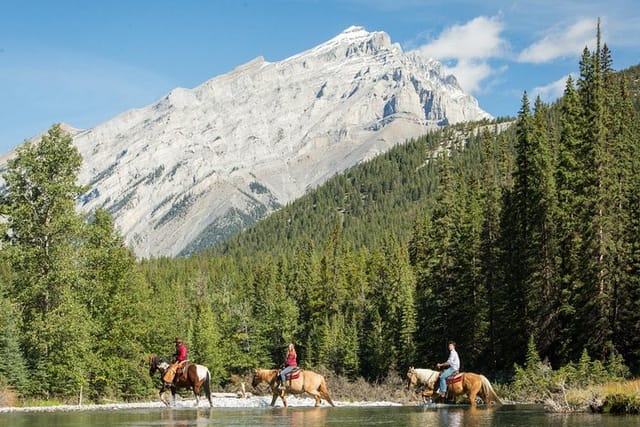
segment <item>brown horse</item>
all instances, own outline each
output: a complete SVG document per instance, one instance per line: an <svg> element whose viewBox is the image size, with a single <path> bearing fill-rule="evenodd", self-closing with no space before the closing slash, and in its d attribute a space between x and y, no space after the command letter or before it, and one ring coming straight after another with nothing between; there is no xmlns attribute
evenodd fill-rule
<svg viewBox="0 0 640 427"><path fill-rule="evenodd" d="M180 376L171 381L162 380L162 386L159 392L160 400L169 407L170 403L165 396L166 391L170 390L172 395L172 399L175 404L175 395L178 388L189 388L193 391L196 401L196 407L198 407L201 389L203 388L210 405L212 408L211 381L211 376L208 368L204 366L195 364L188 364ZM153 376L156 371L160 372L161 379L170 365L167 360L158 358L153 354L149 359L149 375Z"/></svg>
<svg viewBox="0 0 640 427"><path fill-rule="evenodd" d="M443 400L452 400L458 395L466 394L470 401L471 406L476 406L476 397L480 397L485 404L495 403L500 404L502 403L495 392L490 382L484 375L466 372L447 378L447 393ZM440 372L427 369L418 369L410 367L407 373L408 384L407 388L418 385L423 384L424 388L422 392L423 399L431 398L434 394L435 387L439 378Z"/></svg>
<svg viewBox="0 0 640 427"><path fill-rule="evenodd" d="M329 394L324 377L319 374L309 370L303 370L299 371L299 375L294 374L294 376L288 375L285 389L281 390L278 389L279 377L279 371L276 369L255 369L252 384L254 388L262 382L268 383L271 389L273 397L270 405L274 406L278 396L280 396L285 407L287 407L287 402L285 398L286 392L297 394L308 393L314 397L316 407L321 404L321 399L324 398L331 406L335 406Z"/></svg>

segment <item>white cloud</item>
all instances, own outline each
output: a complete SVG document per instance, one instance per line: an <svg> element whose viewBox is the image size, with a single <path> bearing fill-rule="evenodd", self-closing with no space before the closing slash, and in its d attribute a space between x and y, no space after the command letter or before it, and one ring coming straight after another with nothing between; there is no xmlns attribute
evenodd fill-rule
<svg viewBox="0 0 640 427"><path fill-rule="evenodd" d="M469 60L458 60L455 66L449 67L444 67L446 72L455 76L458 82L465 92L472 93L476 93L480 91L480 83L494 73L493 70L486 62Z"/></svg>
<svg viewBox="0 0 640 427"><path fill-rule="evenodd" d="M465 92L470 93L478 92L483 81L497 72L488 64L488 59L502 57L508 44L501 36L504 27L500 19L480 16L462 25L454 25L444 30L435 40L416 49L422 55L433 58L446 64L449 59L454 65L444 66L447 72L454 75Z"/></svg>
<svg viewBox="0 0 640 427"><path fill-rule="evenodd" d="M539 96L544 102L549 103L553 102L563 95L568 77L571 75L575 82L576 77L575 75L569 74L547 85L535 87L531 92L533 98Z"/></svg>
<svg viewBox="0 0 640 427"><path fill-rule="evenodd" d="M567 29L554 28L548 31L548 34L522 51L518 57L518 61L522 62L541 63L548 62L560 57L580 55L585 46L594 46L595 38L596 21L593 19L583 19L574 23Z"/></svg>
<svg viewBox="0 0 640 427"><path fill-rule="evenodd" d="M475 18L463 25L455 25L444 30L437 39L417 49L421 52L421 53L439 60L449 59L464 60L475 60L502 56L506 42L499 36L503 29L503 25L498 19L481 16Z"/></svg>

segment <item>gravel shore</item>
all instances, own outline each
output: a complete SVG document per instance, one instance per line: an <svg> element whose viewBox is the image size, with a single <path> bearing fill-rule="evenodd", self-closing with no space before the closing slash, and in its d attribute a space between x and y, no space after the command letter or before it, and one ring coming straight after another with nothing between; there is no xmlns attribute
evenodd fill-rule
<svg viewBox="0 0 640 427"><path fill-rule="evenodd" d="M130 403L91 404L30 407L0 407L0 413L13 412L50 412L104 410L137 409L144 408L165 408L164 404L158 400L154 401ZM240 397L232 393L212 393L213 401L212 408L268 408L271 401L271 396L258 396ZM290 407L314 407L314 399L309 397L287 396L287 402ZM335 406L402 406L393 402L347 402L335 401ZM195 398L183 399L177 395L172 408L195 408ZM200 399L199 408L208 409L210 404L203 395ZM279 398L274 406L283 407L282 402ZM322 407L331 407L324 399L321 404Z"/></svg>

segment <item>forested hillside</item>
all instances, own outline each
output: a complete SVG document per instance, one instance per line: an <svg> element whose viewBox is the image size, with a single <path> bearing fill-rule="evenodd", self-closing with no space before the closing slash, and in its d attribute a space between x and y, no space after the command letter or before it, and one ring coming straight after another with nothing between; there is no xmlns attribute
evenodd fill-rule
<svg viewBox="0 0 640 427"><path fill-rule="evenodd" d="M555 367L579 359L584 350L601 363L618 362L620 355L635 374L640 372L640 138L637 97L627 73L615 73L607 46L583 52L576 81L568 80L564 97L552 106L524 96L514 123L480 123L451 127L407 143L339 176L217 248L188 258L136 261L103 211L88 219L73 213L73 199L81 192L73 179L79 165L69 137L55 126L41 143L22 146L5 177L9 190L1 206L8 220L0 258L1 381L26 397L74 396L81 388L89 399L119 398L133 399L156 394L145 364L150 353L170 356L175 335L186 339L190 360L210 366L215 383L227 382L231 373L244 373L248 368L279 366L288 342L297 343L299 362L306 367L324 366L342 375L376 380L411 366L431 366L447 357L447 340L455 339L464 369L508 379L515 363L523 363L531 337L540 355Z"/></svg>
<svg viewBox="0 0 640 427"><path fill-rule="evenodd" d="M622 77L626 79L629 83L631 93L636 109L640 109L640 64L635 66L631 67L621 71Z"/></svg>

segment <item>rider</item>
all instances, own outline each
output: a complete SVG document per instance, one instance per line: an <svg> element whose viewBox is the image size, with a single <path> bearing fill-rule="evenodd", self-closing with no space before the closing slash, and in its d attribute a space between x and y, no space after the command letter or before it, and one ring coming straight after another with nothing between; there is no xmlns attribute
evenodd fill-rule
<svg viewBox="0 0 640 427"><path fill-rule="evenodd" d="M444 397L446 393L446 379L456 371L458 371L460 367L460 360L458 354L455 349L456 344L452 341L448 342L449 356L446 362L436 364L438 369L442 368L446 368L440 375L439 384L440 382L438 394L442 397Z"/></svg>
<svg viewBox="0 0 640 427"><path fill-rule="evenodd" d="M285 388L284 387L286 380L286 376L289 372L293 371L296 366L297 368L297 354L293 343L290 343L288 346L287 356L285 361L283 364L283 368L280 372L281 382L279 387L281 390Z"/></svg>
<svg viewBox="0 0 640 427"><path fill-rule="evenodd" d="M183 363L187 358L187 348L184 344L182 339L176 336L175 341L175 352L173 356L173 361L171 366L167 370L163 378L164 378L166 382L170 382L174 380L177 376L175 375L177 370L181 367Z"/></svg>

